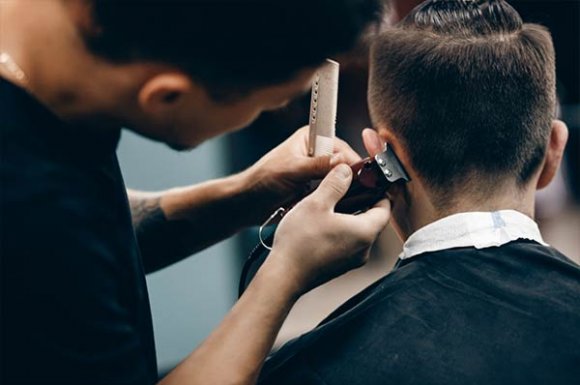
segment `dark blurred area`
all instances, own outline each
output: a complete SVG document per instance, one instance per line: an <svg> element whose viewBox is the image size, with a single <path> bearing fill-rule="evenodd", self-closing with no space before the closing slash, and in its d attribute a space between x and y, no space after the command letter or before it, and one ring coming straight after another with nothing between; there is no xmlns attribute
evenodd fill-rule
<svg viewBox="0 0 580 385"><path fill-rule="evenodd" d="M529 0L525 1L508 1L517 9L524 21L541 24L550 29L554 41L557 60L557 90L559 102L559 118L567 123L570 133L561 174L549 188L538 194L536 217L546 241L578 262L580 258L580 243L577 233L580 223L580 1L539 1ZM353 294L390 270L401 248L401 244L390 228L381 237L368 265L359 271L348 274L346 278L338 279L306 296L294 310L279 338L280 342L314 325L334 307ZM286 138L298 128L308 123L310 96L306 95L280 111L265 113L249 128L229 136L228 141L229 162L232 172L240 171L255 162L263 154ZM337 58L341 65L337 120L337 135L347 141L360 155L365 156L360 135L363 128L371 126L367 107L368 43L375 31L369 31L367 38L348 56ZM387 28L400 20L422 0L393 0L385 2L385 13L381 29ZM250 230L239 237L239 256L248 255L258 238L255 231Z"/></svg>
<svg viewBox="0 0 580 385"><path fill-rule="evenodd" d="M566 161L567 173L566 178L567 186L576 203L580 203L580 82L580 1L575 0L561 1L515 1L509 2L515 7L526 22L537 23L548 27L552 34L556 52L557 89L560 106L560 116L568 125L570 132L566 153Z"/></svg>

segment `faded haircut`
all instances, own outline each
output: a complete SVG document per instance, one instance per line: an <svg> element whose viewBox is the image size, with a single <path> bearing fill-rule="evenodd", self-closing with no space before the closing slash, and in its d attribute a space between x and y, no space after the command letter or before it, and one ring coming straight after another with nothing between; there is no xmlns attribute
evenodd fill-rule
<svg viewBox="0 0 580 385"><path fill-rule="evenodd" d="M441 208L449 203L455 192L482 192L483 188L493 189L493 184L510 178L523 186L538 169L543 160L555 108L555 55L550 33L542 26L524 23L517 12L504 0L430 0L418 6L395 28L385 31L374 43L371 54L371 73L369 85L369 98L371 114L374 124L388 127L402 142L409 154L412 166L437 196Z"/></svg>

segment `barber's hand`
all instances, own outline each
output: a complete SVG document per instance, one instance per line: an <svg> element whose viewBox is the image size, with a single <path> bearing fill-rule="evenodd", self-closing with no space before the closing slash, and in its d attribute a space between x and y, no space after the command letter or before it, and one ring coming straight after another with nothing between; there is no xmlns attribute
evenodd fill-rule
<svg viewBox="0 0 580 385"><path fill-rule="evenodd" d="M335 151L334 156L308 157L308 126L304 126L285 141L264 156L254 165L242 173L246 184L245 190L249 192L260 207L252 207L257 215L256 224L264 219L279 207L290 201L300 197L311 180L323 178L332 168L340 163L352 164L358 162L361 158L348 144L340 139L335 139Z"/></svg>
<svg viewBox="0 0 580 385"><path fill-rule="evenodd" d="M322 182L315 192L301 201L283 218L276 231L272 250L263 268L282 267L285 278L293 281L300 294L367 262L370 249L379 234L386 226L390 217L390 204L388 200L381 201L365 213L358 215L334 213L334 207L347 191L352 178L352 170L346 165L342 164L333 169Z"/></svg>

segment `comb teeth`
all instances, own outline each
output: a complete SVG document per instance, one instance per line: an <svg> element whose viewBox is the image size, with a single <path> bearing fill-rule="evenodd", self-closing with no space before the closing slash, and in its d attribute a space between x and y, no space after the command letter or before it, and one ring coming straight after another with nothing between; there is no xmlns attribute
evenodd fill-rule
<svg viewBox="0 0 580 385"><path fill-rule="evenodd" d="M331 155L333 152L333 143L335 135L335 131L338 91L338 86L339 64L331 60L327 60L317 73L312 87L311 98L310 119L309 156Z"/></svg>
<svg viewBox="0 0 580 385"><path fill-rule="evenodd" d="M316 137L315 152L316 156L325 155L332 155L334 151L334 137L329 137L317 135Z"/></svg>

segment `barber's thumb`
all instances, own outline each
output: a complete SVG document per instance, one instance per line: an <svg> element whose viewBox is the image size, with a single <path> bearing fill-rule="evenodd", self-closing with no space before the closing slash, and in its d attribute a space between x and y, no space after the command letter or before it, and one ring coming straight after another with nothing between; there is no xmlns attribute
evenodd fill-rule
<svg viewBox="0 0 580 385"><path fill-rule="evenodd" d="M352 170L347 164L341 164L332 169L322 181L317 189L313 194L313 198L321 202L330 208L334 208L336 204L346 193L350 185L352 178Z"/></svg>

